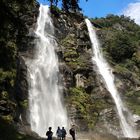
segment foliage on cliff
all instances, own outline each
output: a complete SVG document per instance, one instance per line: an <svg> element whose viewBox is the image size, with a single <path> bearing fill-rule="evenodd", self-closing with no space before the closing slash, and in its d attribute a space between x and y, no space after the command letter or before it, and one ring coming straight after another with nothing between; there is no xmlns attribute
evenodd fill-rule
<svg viewBox="0 0 140 140"><path fill-rule="evenodd" d="M35 4L35 1L28 0L24 1L12 0L14 1L6 0L1 0L0 3L0 20L1 18L0 27L0 48L1 46L0 53L0 92L6 91L9 92L9 91L14 85L16 73L16 64L17 50L21 47L19 46L18 45L18 40L21 35L24 36L24 34L27 30L24 20L23 21L21 17L27 12L32 9L34 4ZM25 29L24 33L23 32L22 33L23 29ZM13 92L13 89L12 90L11 92Z"/></svg>
<svg viewBox="0 0 140 140"><path fill-rule="evenodd" d="M12 123L13 123L16 118L17 114L17 111L20 105L20 101L17 101L17 96L15 92L16 87L17 79L18 64L17 61L19 56L18 55L19 50L23 50L25 49L23 46L19 45L21 41L25 38L28 32L28 29L29 25L26 21L30 22L28 19L33 16L33 9L34 11L37 4L35 0L5 0L1 0L0 3L0 20L1 18L0 27L0 137L4 139L2 140L9 139L23 139L24 136L18 134L11 124ZM29 23L32 24L34 23Z"/></svg>
<svg viewBox="0 0 140 140"><path fill-rule="evenodd" d="M140 38L139 36L140 30L139 26L135 24L133 20L130 20L128 17L120 16L109 15L105 18L95 19L93 20L94 22L102 27L102 30L103 34L101 38L103 39L103 48L106 50L113 60L113 61L118 62L118 63L123 62L127 59L132 59L133 55L138 51L138 48L140 44Z"/></svg>
<svg viewBox="0 0 140 140"><path fill-rule="evenodd" d="M107 91L103 82L99 75L97 75L96 68L91 62L91 58L92 52L86 25L82 20L80 24L74 20L71 22L68 17L64 19L67 21L68 28L72 28L68 32L62 39L60 42L62 49L63 59L65 63L69 69L71 75L65 74L65 80L68 85L66 85L68 89L68 99L65 101L70 105L67 107L71 108L71 112L72 112L70 116L74 117L77 122L83 124L80 128L85 129L90 128L94 129L99 119L105 111L107 116L107 112L110 114L114 114L113 107L114 105L113 100L110 95ZM139 60L140 36L139 38L140 27L127 17L121 16L110 15L105 18L101 18L91 19L97 30L98 37L101 43L101 45L104 55L111 66L115 75L115 79L116 85L123 99L123 100L134 114L140 115L140 109L139 105L140 101L140 77L140 58ZM111 115L110 118L114 118ZM111 110L111 113L108 112ZM76 108L76 110L73 109ZM78 121L81 120L81 122Z"/></svg>
<svg viewBox="0 0 140 140"><path fill-rule="evenodd" d="M116 77L120 79L121 85L124 87L118 87L123 90L121 90L122 94L125 94L128 106L132 109L133 113L140 115L140 108L138 105L140 102L140 88L139 90L140 84L140 34L140 26L134 23L134 21L129 19L128 17L111 15L109 15L105 18L94 19L92 20L95 24L100 25L101 29L99 29L98 34L101 41L102 46L104 53L110 64L114 70L113 70Z"/></svg>
<svg viewBox="0 0 140 140"><path fill-rule="evenodd" d="M8 122L1 119L0 120L0 125L1 123L0 128L0 136L1 140L40 140L36 138L38 137L34 137L27 135L22 134L18 132L17 133L17 128L15 128L12 124L6 123Z"/></svg>
<svg viewBox="0 0 140 140"><path fill-rule="evenodd" d="M62 10L65 10L67 13L70 9L71 10L75 12L79 11L80 10L82 9L79 7L79 0L48 0L50 3L51 8L53 6L57 6L58 2L61 2L62 4ZM86 0L86 1L87 1L88 0Z"/></svg>

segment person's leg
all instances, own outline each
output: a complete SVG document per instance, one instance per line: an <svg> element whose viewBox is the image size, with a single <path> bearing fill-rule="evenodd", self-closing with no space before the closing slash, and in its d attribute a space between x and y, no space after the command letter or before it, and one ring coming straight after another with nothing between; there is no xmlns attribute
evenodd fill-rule
<svg viewBox="0 0 140 140"><path fill-rule="evenodd" d="M71 136L73 137L73 140L75 140L75 135Z"/></svg>
<svg viewBox="0 0 140 140"><path fill-rule="evenodd" d="M72 134L72 139L74 140L74 136Z"/></svg>

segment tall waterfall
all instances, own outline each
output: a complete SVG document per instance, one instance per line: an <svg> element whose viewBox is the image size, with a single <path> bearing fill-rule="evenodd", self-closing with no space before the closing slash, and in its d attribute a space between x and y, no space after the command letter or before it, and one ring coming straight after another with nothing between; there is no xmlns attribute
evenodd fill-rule
<svg viewBox="0 0 140 140"><path fill-rule="evenodd" d="M53 131L55 135L55 132L58 126L63 127L61 126L67 127L67 119L66 110L65 110L61 101L61 91L58 84L58 76L59 72L58 63L58 59L55 53L55 49L57 48L57 44L53 35L54 33L54 28L52 22L52 20L50 16L49 8L50 7L41 5L39 11L40 11L39 16L37 22L37 28L35 31L37 38L35 49L35 58L31 60L27 60L27 65L29 73L29 82L30 86L29 91L29 101L30 121L31 129L44 138L45 134L45 133L48 129L48 127L52 127L52 131Z"/></svg>
<svg viewBox="0 0 140 140"><path fill-rule="evenodd" d="M108 91L109 91L113 98L116 105L117 111L119 116L121 128L122 128L122 131L125 137L136 138L138 137L138 135L136 131L134 122L132 116L129 112L127 108L124 105L120 97L116 87L115 88L114 78L113 74L111 72L111 68L103 57L102 52L100 50L100 45L97 38L95 30L91 23L87 18L86 21L85 19L88 28L89 34L91 40L93 52L94 55L92 59L94 64L94 62L95 62L97 66L99 74L101 74L101 75L104 80L105 85Z"/></svg>

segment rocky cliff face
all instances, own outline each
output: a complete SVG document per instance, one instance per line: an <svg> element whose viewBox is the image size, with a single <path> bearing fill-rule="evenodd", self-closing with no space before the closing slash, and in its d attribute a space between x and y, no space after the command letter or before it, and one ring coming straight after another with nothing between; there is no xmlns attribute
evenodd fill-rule
<svg viewBox="0 0 140 140"><path fill-rule="evenodd" d="M58 38L59 47L57 51L60 59L60 69L63 76L63 80L62 83L64 83L64 93L65 101L67 105L68 114L73 123L77 125L79 130L89 130L89 128L93 128L97 122L99 118L100 111L104 108L105 108L105 105L109 105L106 100L105 97L110 98L103 85L100 81L96 74L94 70L93 71L94 67L92 64L91 59L92 54L91 49L91 45L88 34L83 15L79 14L73 14L59 13L59 18L53 17L54 18L54 22L56 33L56 38Z"/></svg>
<svg viewBox="0 0 140 140"><path fill-rule="evenodd" d="M106 115L109 115L106 118L112 118L112 122L114 121L113 118L118 122L114 108L114 104L102 81L99 76L96 72L96 66L93 65L91 61L92 54L91 45L86 25L82 14L68 14L60 12L56 19L54 14L54 22L56 33L56 38L58 38L59 47L57 51L58 55L60 59L60 71L63 76L64 91L65 103L66 103L69 117L74 124L76 125L78 130L83 131L93 130L98 124L101 128L100 123L103 124L104 120Z"/></svg>
<svg viewBox="0 0 140 140"><path fill-rule="evenodd" d="M90 41L86 25L82 14L67 14L63 12L59 12L53 11L53 19L55 27L55 35L58 40L59 47L57 51L59 57L60 63L60 71L63 76L64 95L69 117L73 123L75 123L77 127L80 131L97 130L102 132L106 130L109 132L116 134L121 134L120 130L118 117L116 112L116 108L113 100L110 95L106 89L101 77L97 74L96 70L96 66L92 64L91 59L92 54ZM140 81L138 72L139 66L139 61L136 55L136 60L134 60L136 54L138 56L139 48L139 38L136 34L132 40L132 32L136 32L136 28L139 32L140 28L132 21L125 17L120 17L111 15L104 19L99 19L93 20L93 24L96 28L99 39L103 48L104 54L110 65L112 66L114 75L115 75L116 79L115 78L116 85L121 95L123 100L133 114L139 115L139 109L138 105L139 103L138 99L139 87ZM124 34L124 37L122 36L119 37L120 43L117 39L118 34ZM115 44L114 48L109 47L109 45L113 47L113 37L116 38L114 42ZM130 29L131 27L135 27L135 29L127 30ZM133 40L133 43L128 41ZM138 120L136 121L139 127ZM135 99L137 102L133 102ZM117 49L120 51L115 51ZM125 48L122 50L120 49Z"/></svg>
<svg viewBox="0 0 140 140"><path fill-rule="evenodd" d="M36 19L38 14L38 10L39 4L34 1L20 1L12 0L14 1L7 0L3 0L1 1L0 2L0 17L1 21L0 26L0 48L1 46L0 55L0 124L1 122L0 131L0 139L4 140L11 139L19 139L19 137L22 139L26 139L28 136L27 137L17 133L17 129L22 133L30 133L29 129L21 126L25 126L23 124L27 125L26 112L28 104L28 95L27 72L27 68L25 64L24 57L25 52L28 48L28 52L29 51L32 44L31 43L33 40L33 36L29 34L29 29L31 30L36 22ZM31 136L30 139L32 139ZM28 54L27 52L26 55Z"/></svg>
<svg viewBox="0 0 140 140"><path fill-rule="evenodd" d="M116 133L121 133L114 103L110 95L106 89L102 80L96 72L96 66L92 64L91 59L92 54L91 45L86 25L82 14L67 13L60 11L57 9L52 9L52 16L55 28L55 36L58 43L58 48L55 50L59 58L61 82L64 88L64 99L67 109L69 118L73 124L77 125L77 130L82 131L87 131L92 130L100 132L104 134L107 132ZM0 117L14 124L16 122L20 129L20 131L25 133L29 132L28 115L28 88L29 86L27 80L27 67L24 60L29 57L32 58L34 53L34 41L36 37L34 33L39 4L34 4L28 9L24 9L24 5L22 10L11 12L9 16L12 14L14 18L17 17L19 22L15 24L13 20L14 19L6 20L9 26L5 27L6 22L1 25L3 29L8 27L9 30L5 32L7 39L11 41L7 43L1 36L0 42L3 43L2 47L10 50L10 58L6 49L6 59L11 61L7 62L4 58L5 65L0 63L1 66L0 73L2 77L0 81L1 92L0 97ZM140 115L139 99L140 85L140 81L139 77L140 75L139 43L139 36L140 27L124 17L115 17L100 19L94 19L93 23L97 28L97 32L103 48L104 54L111 66L116 77L116 85L128 107L135 114ZM126 50L120 50L122 53L116 51L113 53L116 48L117 36L119 34L123 34L124 32L129 34L128 38L133 35L131 46L123 38L121 44L126 44ZM131 56L126 53L133 45L135 49L130 49ZM15 45L14 52L10 49ZM0 53L1 54L5 53L3 49ZM1 17L3 17L5 13L2 12ZM118 42L120 44L121 36ZM139 120L137 120L137 126L138 124ZM122 58L120 62L120 58Z"/></svg>

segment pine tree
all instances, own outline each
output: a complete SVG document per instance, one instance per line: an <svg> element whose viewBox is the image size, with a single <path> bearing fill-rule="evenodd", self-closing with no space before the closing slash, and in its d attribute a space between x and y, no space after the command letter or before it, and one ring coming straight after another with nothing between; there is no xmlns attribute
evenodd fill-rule
<svg viewBox="0 0 140 140"><path fill-rule="evenodd" d="M61 0L63 1L59 0L47 0L50 1L50 7L52 7L52 5L58 6L57 5L57 4L59 1L62 2L62 10L66 11L67 13L70 9L71 10L75 12L82 10L81 9L79 6L79 0ZM89 0L85 0L87 1Z"/></svg>

